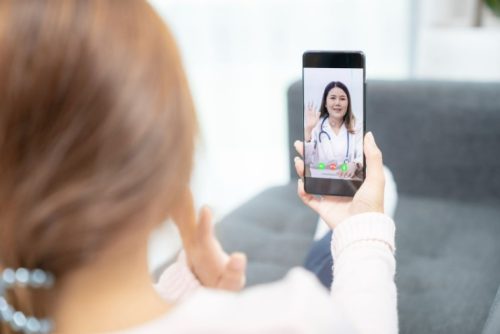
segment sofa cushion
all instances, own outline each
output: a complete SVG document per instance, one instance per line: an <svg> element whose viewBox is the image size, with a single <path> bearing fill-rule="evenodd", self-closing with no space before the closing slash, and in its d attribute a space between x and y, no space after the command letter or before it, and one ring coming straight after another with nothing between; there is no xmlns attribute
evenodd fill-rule
<svg viewBox="0 0 500 334"><path fill-rule="evenodd" d="M433 198L400 195L395 217L397 228L396 232L397 254L397 282L399 297L400 333L480 333L492 304L500 279L500 219L500 211L494 204L466 203Z"/></svg>
<svg viewBox="0 0 500 334"><path fill-rule="evenodd" d="M384 154L384 161L393 171L400 193L458 199L466 201L472 199L476 201L492 199L500 200L500 160L496 143L500 142L500 83L443 82L435 81L380 81L368 83L367 94L367 128L373 131Z"/></svg>
<svg viewBox="0 0 500 334"><path fill-rule="evenodd" d="M500 279L500 244L498 240L500 233L500 209L493 204L470 203L405 195L400 195L395 217L396 226L397 264L398 307L401 333L480 333L492 304ZM224 247L229 251L243 251L249 255L248 285L270 282L282 278L290 268L302 265L310 247L317 221L317 215L302 204L295 193L296 183L292 181L289 185L271 188L261 193L229 215L216 226L218 235Z"/></svg>
<svg viewBox="0 0 500 334"><path fill-rule="evenodd" d="M240 251L245 252L248 256L247 286L274 281L283 278L290 268L303 265L307 253L312 243L317 221L317 215L303 204L298 197L296 191L296 182L292 182L287 185L274 187L264 191L231 213L216 225L216 232L226 252Z"/></svg>
<svg viewBox="0 0 500 334"><path fill-rule="evenodd" d="M500 333L500 287L499 287L494 301L489 313L488 318L487 320L484 328L482 334L496 334Z"/></svg>

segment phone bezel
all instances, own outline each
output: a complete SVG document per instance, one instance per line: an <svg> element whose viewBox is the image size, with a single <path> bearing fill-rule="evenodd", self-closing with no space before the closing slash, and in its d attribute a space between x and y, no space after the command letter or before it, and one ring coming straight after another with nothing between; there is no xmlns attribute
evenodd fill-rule
<svg viewBox="0 0 500 334"><path fill-rule="evenodd" d="M365 56L362 51L307 51L303 53L302 75L303 119L302 124L305 124L304 79L304 68L363 68L363 139L366 132L366 75ZM307 193L319 195L326 195L347 196L352 197L361 186L366 176L366 164L365 157L363 154L363 180L349 180L305 177L306 168L304 168L304 188ZM305 143L305 133L303 129L302 134L303 143ZM305 153L305 144L303 148Z"/></svg>

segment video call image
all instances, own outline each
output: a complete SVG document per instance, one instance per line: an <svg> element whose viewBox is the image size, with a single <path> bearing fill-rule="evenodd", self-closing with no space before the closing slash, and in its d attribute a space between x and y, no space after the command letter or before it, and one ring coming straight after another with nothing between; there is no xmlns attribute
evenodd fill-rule
<svg viewBox="0 0 500 334"><path fill-rule="evenodd" d="M306 177L355 180L363 180L363 68L304 68L303 72L304 92L304 153Z"/></svg>

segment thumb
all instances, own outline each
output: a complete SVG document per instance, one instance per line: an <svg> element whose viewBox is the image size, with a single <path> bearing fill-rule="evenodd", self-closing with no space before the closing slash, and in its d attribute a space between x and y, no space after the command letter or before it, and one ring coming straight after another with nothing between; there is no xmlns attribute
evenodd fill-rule
<svg viewBox="0 0 500 334"><path fill-rule="evenodd" d="M365 136L364 145L364 149L366 160L366 165L367 181L372 182L384 182L383 163L382 154L380 150L376 144L372 132L368 132Z"/></svg>
<svg viewBox="0 0 500 334"><path fill-rule="evenodd" d="M246 268L247 262L247 258L245 254L243 253L238 252L231 254L229 261L227 265L228 269L235 271L244 272Z"/></svg>
<svg viewBox="0 0 500 334"><path fill-rule="evenodd" d="M230 257L224 271L221 276L219 281L217 285L217 288L230 291L239 291L244 287L246 279L246 275L245 275L247 263L246 255L242 253L233 253Z"/></svg>

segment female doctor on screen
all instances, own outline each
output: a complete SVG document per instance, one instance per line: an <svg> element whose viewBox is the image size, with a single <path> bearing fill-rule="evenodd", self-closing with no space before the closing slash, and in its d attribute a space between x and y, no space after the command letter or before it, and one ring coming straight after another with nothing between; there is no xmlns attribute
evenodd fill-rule
<svg viewBox="0 0 500 334"><path fill-rule="evenodd" d="M323 94L319 112L312 103L308 103L305 113L305 164L312 169L328 171L330 176L336 176L342 178L354 178L357 172L362 170L363 166L362 139L363 133L361 124L355 124L355 117L352 111L350 94L346 85L338 81L333 81L326 86Z"/></svg>

